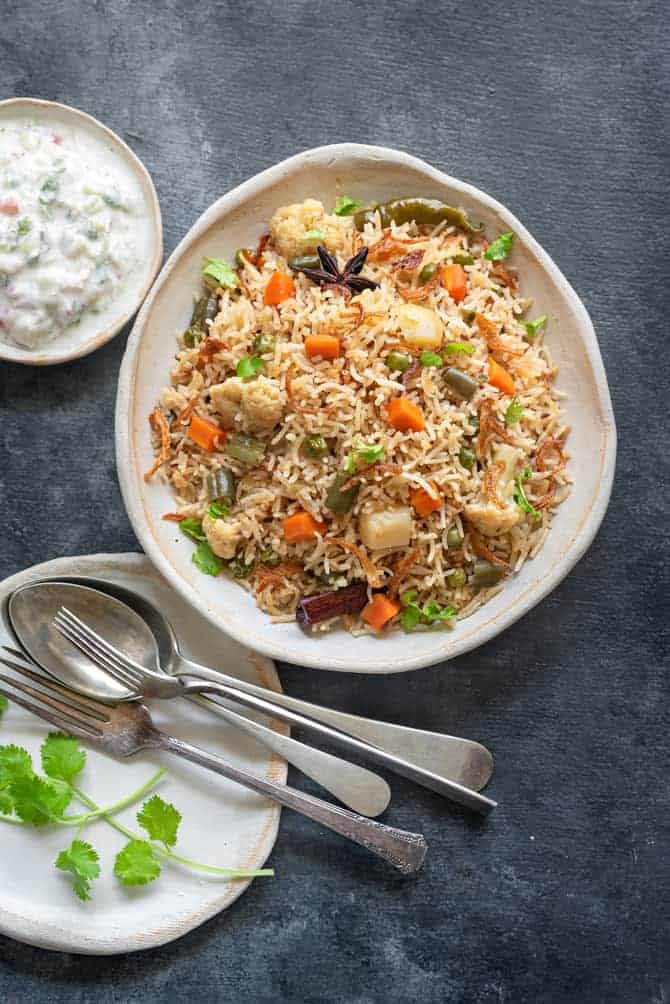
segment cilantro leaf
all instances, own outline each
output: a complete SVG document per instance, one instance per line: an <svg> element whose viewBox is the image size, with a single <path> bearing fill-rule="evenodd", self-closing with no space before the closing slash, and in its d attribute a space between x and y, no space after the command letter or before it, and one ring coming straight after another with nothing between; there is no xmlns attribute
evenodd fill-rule
<svg viewBox="0 0 670 1004"><path fill-rule="evenodd" d="M187 518L179 522L179 527L183 533L197 542L201 542L206 540L206 536L203 530L201 521L194 518Z"/></svg>
<svg viewBox="0 0 670 1004"><path fill-rule="evenodd" d="M521 418L524 412L523 406L519 403L517 398L513 397L505 412L505 423L509 426L517 424Z"/></svg>
<svg viewBox="0 0 670 1004"><path fill-rule="evenodd" d="M515 478L516 489L513 494L514 502L518 505L521 510L530 515L536 520L541 518L541 513L532 504L528 499L525 492L524 484L531 476L531 469L527 466L523 471L517 474Z"/></svg>
<svg viewBox="0 0 670 1004"><path fill-rule="evenodd" d="M35 775L28 777L19 777L10 785L10 793L13 800L16 814L27 824L38 827L59 820L71 799L71 791L68 785L56 780L48 781Z"/></svg>
<svg viewBox="0 0 670 1004"><path fill-rule="evenodd" d="M114 868L114 873L123 885L128 886L145 885L155 880L160 874L161 870L154 853L153 849L148 841L134 839L129 841L123 849L116 856Z"/></svg>
<svg viewBox="0 0 670 1004"><path fill-rule="evenodd" d="M176 845L178 829L182 816L172 804L165 802L159 795L155 795L145 803L137 814L137 821L152 839L160 841L168 849Z"/></svg>
<svg viewBox="0 0 670 1004"><path fill-rule="evenodd" d="M400 621L401 625L405 631L411 631L421 622L421 610L414 600L416 594L416 590L409 590L402 594L400 598L403 609L400 616Z"/></svg>
<svg viewBox="0 0 670 1004"><path fill-rule="evenodd" d="M14 811L14 803L9 790L5 789L6 790L0 790L0 812L4 815L11 815Z"/></svg>
<svg viewBox="0 0 670 1004"><path fill-rule="evenodd" d="M228 502L222 499L212 502L208 508L208 515L213 519L225 518L230 512L230 506Z"/></svg>
<svg viewBox="0 0 670 1004"><path fill-rule="evenodd" d="M449 606L443 607L435 601L430 601L423 606L422 615L425 621L429 624L439 621L447 621L451 619L455 616L455 611L453 607Z"/></svg>
<svg viewBox="0 0 670 1004"><path fill-rule="evenodd" d="M243 379L249 379L256 375L265 366L263 359L258 356L251 356L240 359L236 367L236 375Z"/></svg>
<svg viewBox="0 0 670 1004"><path fill-rule="evenodd" d="M423 366L428 366L441 367L443 363L442 357L437 353L429 351L422 351L420 357L420 361Z"/></svg>
<svg viewBox="0 0 670 1004"><path fill-rule="evenodd" d="M368 444L358 435L354 440L353 446L356 457L369 464L384 460L385 456L385 449L383 445L374 443Z"/></svg>
<svg viewBox="0 0 670 1004"><path fill-rule="evenodd" d="M73 885L74 892L80 900L85 901L90 900L90 882L100 876L99 856L93 847L89 843L75 838L69 847L60 852L55 862L55 867L60 870L69 872L74 876Z"/></svg>
<svg viewBox="0 0 670 1004"><path fill-rule="evenodd" d="M324 241L325 237L322 231L317 229L313 229L308 231L304 233L304 239L311 242Z"/></svg>
<svg viewBox="0 0 670 1004"><path fill-rule="evenodd" d="M32 227L31 219L27 217L22 217L18 222L18 226L17 228L19 236L23 236L29 233Z"/></svg>
<svg viewBox="0 0 670 1004"><path fill-rule="evenodd" d="M0 719L8 707L8 702L7 698L0 694Z"/></svg>
<svg viewBox="0 0 670 1004"><path fill-rule="evenodd" d="M445 352L454 354L457 353L465 353L466 355L470 355L474 354L476 350L474 346L465 342L450 342L445 345L444 350Z"/></svg>
<svg viewBox="0 0 670 1004"><path fill-rule="evenodd" d="M211 288L215 289L219 286L230 289L234 289L238 287L239 281L234 271L228 263L221 259L211 258L205 258L206 264L203 270L202 274L206 284Z"/></svg>
<svg viewBox="0 0 670 1004"><path fill-rule="evenodd" d="M502 260L507 256L511 249L515 235L510 231L501 235L492 242L484 253L483 257L492 261Z"/></svg>
<svg viewBox="0 0 670 1004"><path fill-rule="evenodd" d="M531 341L536 337L539 330L542 327L546 324L548 319L546 314L543 314L534 321L524 322L524 326L526 330L526 339Z"/></svg>
<svg viewBox="0 0 670 1004"><path fill-rule="evenodd" d="M224 564L221 558L215 555L208 543L204 540L199 544L192 556L192 561L201 572L208 575L216 576L221 573Z"/></svg>
<svg viewBox="0 0 670 1004"><path fill-rule="evenodd" d="M353 452L346 455L344 462L344 470L347 474L352 475L356 473L356 454Z"/></svg>
<svg viewBox="0 0 670 1004"><path fill-rule="evenodd" d="M86 763L86 753L79 745L78 741L61 733L50 733L41 748L41 758L43 770L49 777L54 778L70 783L83 769Z"/></svg>
<svg viewBox="0 0 670 1004"><path fill-rule="evenodd" d="M33 773L32 759L28 751L23 748L14 745L0 746L0 789L6 788L16 780L25 777L31 777Z"/></svg>
<svg viewBox="0 0 670 1004"><path fill-rule="evenodd" d="M337 198L333 213L338 216L344 216L353 215L358 209L362 208L363 203L357 200L355 200L345 195L344 195Z"/></svg>

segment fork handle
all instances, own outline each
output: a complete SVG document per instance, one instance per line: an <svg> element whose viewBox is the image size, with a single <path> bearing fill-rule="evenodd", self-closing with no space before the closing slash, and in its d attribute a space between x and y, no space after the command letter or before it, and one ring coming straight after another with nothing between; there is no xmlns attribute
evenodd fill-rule
<svg viewBox="0 0 670 1004"><path fill-rule="evenodd" d="M424 835L401 830L378 823L320 799L287 786L281 785L231 765L226 761L180 739L159 732L159 747L225 777L313 820L352 841L361 845L405 874L415 873L421 866L428 850Z"/></svg>

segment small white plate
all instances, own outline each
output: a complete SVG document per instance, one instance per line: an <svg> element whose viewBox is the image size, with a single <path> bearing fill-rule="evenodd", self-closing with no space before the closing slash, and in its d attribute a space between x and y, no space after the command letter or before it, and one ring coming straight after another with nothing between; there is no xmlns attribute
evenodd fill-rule
<svg viewBox="0 0 670 1004"><path fill-rule="evenodd" d="M410 670L455 657L487 641L512 624L557 586L588 548L604 516L609 499L615 465L616 433L606 378L593 326L582 302L552 260L511 212L485 193L402 152L379 147L344 144L306 151L262 173L220 198L198 220L167 261L134 325L120 372L116 417L117 466L124 500L132 524L147 555L183 597L220 628L272 658L315 668L364 673L386 673ZM194 295L199 290L203 256L233 257L236 248L255 245L277 207L315 197L330 207L342 192L367 204L402 196L420 195L438 198L466 210L473 220L484 222L488 236L511 230L517 235L510 263L519 270L524 295L532 296L537 312L550 316L546 339L559 370L557 388L567 392L567 421L574 427L568 444L573 491L559 509L543 549L494 598L450 631L353 637L342 628L310 637L295 623L276 625L257 606L252 596L227 578L203 576L191 562L192 547L173 523L162 520L162 514L174 508L171 490L156 477L147 485L142 475L154 462L147 419L168 380L176 349L175 336L188 326Z"/></svg>
<svg viewBox="0 0 670 1004"><path fill-rule="evenodd" d="M94 845L101 857L102 876L93 883L93 899L85 904L76 899L66 876L52 866L57 855L76 835L74 828L50 827L39 829L0 823L0 933L46 949L86 954L117 954L159 946L180 937L230 905L251 883L210 877L165 862L159 880L143 888L123 889L112 874L114 859L125 839L101 820L86 828L83 837ZM79 786L101 805L110 804L136 789L161 766L169 771L155 791L176 805L183 816L176 850L184 856L212 865L252 870L262 868L275 843L281 807L241 787L175 757L147 753L119 762L91 750ZM63 558L39 564L0 583L0 605L12 590L34 579L57 576L98 577L134 590L159 606L173 625L187 656L278 692L282 689L272 662L252 654L215 629L179 599L141 554L121 554ZM204 710L184 701L154 703L151 714L160 728L219 753L235 764L279 783L286 783L286 763ZM0 744L14 743L27 747L39 765L39 748L51 727L12 705L0 723ZM142 803L120 812L118 819L131 829L138 830L135 815ZM6 622L0 618L0 644L15 644ZM270 876L257 881L278 881Z"/></svg>
<svg viewBox="0 0 670 1004"><path fill-rule="evenodd" d="M28 118L74 138L83 153L90 153L112 165L124 176L124 183L138 205L142 205L144 216L137 219L137 232L144 248L139 265L125 280L117 295L97 314L85 314L81 322L39 348L27 349L0 341L0 359L31 365L49 365L61 363L86 355L104 344L117 334L138 309L145 297L162 261L163 251L161 211L153 182L142 162L116 134L90 115L60 103L28 98L14 98L0 101L0 126Z"/></svg>

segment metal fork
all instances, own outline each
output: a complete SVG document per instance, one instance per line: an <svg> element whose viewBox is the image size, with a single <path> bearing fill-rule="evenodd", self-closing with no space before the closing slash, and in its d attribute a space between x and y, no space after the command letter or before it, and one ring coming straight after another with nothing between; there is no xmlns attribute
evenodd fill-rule
<svg viewBox="0 0 670 1004"><path fill-rule="evenodd" d="M61 607L53 620L54 627L96 665L125 686L138 693L144 698L170 699L175 697L198 694L218 694L262 713L305 729L348 750L353 750L374 765L388 768L405 777L484 815L488 814L496 805L495 801L470 788L409 762L368 742L344 733L338 729L299 713L278 706L263 699L231 687L226 683L217 683L206 680L193 680L185 675L175 676L149 669L128 656L101 636L66 607Z"/></svg>
<svg viewBox="0 0 670 1004"><path fill-rule="evenodd" d="M406 874L417 872L426 856L427 844L423 835L386 826L302 792L276 783L234 766L219 757L156 729L147 708L138 703L104 704L78 694L23 664L0 657L0 664L38 684L39 689L0 672L0 693L13 702L67 733L80 738L113 756L128 757L147 749L165 750L204 767L305 816L367 849Z"/></svg>

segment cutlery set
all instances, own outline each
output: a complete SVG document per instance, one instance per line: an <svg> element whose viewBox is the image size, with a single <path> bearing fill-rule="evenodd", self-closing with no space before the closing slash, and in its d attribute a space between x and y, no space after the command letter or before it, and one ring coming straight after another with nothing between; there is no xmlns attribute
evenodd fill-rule
<svg viewBox="0 0 670 1004"><path fill-rule="evenodd" d="M403 831L372 820L387 808L392 794L386 781L371 770L292 738L247 716L238 709L261 713L270 722L283 722L375 766L386 768L485 816L497 805L479 791L490 779L494 761L486 748L469 740L362 718L279 694L185 659L169 622L153 604L132 590L91 578L34 581L14 591L7 602L7 617L19 647L5 646L0 663L13 674L0 673L0 692L26 710L114 757L127 757L146 749L159 749L190 760L307 817L361 845L407 874L418 871L428 850L423 835ZM193 701L280 755L338 799L345 808L238 768L213 754L158 730L143 702L178 698Z"/></svg>

